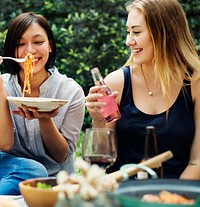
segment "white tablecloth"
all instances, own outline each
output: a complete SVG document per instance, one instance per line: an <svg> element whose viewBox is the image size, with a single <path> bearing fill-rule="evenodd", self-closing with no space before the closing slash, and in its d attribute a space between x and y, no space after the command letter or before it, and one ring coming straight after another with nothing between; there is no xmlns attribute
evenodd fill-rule
<svg viewBox="0 0 200 207"><path fill-rule="evenodd" d="M9 196L0 196L0 198L5 198L6 199L13 200L21 207L28 207L28 206L24 200L24 199L21 195L17 196L11 196L7 195Z"/></svg>

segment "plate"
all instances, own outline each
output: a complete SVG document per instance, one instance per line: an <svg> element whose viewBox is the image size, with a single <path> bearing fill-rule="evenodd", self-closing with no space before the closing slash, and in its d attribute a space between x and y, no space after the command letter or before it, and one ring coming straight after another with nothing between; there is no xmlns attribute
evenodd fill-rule
<svg viewBox="0 0 200 207"><path fill-rule="evenodd" d="M30 110L35 109L40 112L49 112L57 108L59 108L66 104L68 102L67 100L57 99L49 98L31 97L14 97L8 96L7 99L9 101L16 105L17 107L21 107L25 106Z"/></svg>

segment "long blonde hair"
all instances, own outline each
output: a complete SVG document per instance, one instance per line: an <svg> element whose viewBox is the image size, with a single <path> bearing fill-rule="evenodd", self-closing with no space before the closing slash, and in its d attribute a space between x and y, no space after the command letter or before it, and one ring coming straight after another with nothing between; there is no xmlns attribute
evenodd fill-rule
<svg viewBox="0 0 200 207"><path fill-rule="evenodd" d="M154 72L156 77L160 82L162 89L163 94L170 98L169 92L170 90L170 84L171 80L175 80L182 85L184 79L189 80L192 84L192 81L199 79L200 69L200 60L196 51L195 46L194 40L190 31L184 10L178 0L136 0L133 2L128 2L125 7L129 13L133 9L137 9L143 14L152 39L154 47L154 57L155 65ZM128 60L125 65L135 65L131 54ZM191 75L195 73L196 75Z"/></svg>

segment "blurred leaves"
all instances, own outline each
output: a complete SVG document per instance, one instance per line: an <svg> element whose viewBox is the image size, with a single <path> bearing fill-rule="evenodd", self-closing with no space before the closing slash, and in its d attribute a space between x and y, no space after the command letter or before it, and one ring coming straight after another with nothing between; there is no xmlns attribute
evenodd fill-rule
<svg viewBox="0 0 200 207"><path fill-rule="evenodd" d="M126 21L125 0L76 0L72 1L68 0L5 0L1 2L0 13L0 54L2 54L3 43L7 30L6 30L11 20L17 15L23 12L32 11L39 13L45 16L51 26L55 36L58 51L57 52L56 65L60 72L75 79L83 88L87 95L89 88L93 83L89 70L94 67L99 67L103 75L106 75L107 73L117 69L123 65L128 57L129 51L125 44L126 32ZM200 14L200 7L199 0L182 0L181 2L187 14L189 24L194 35L198 50L200 50L200 34L199 30ZM84 128L90 126L91 122L91 119L86 111Z"/></svg>
<svg viewBox="0 0 200 207"><path fill-rule="evenodd" d="M181 0L182 5L184 9L185 10L189 25L195 39L196 47L198 51L198 52L200 56L200 29L199 31L200 25L200 1L198 0Z"/></svg>

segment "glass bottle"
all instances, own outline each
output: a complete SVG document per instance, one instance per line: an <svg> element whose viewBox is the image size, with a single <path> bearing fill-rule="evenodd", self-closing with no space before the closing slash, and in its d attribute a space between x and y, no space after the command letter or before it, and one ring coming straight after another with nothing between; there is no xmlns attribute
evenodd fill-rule
<svg viewBox="0 0 200 207"><path fill-rule="evenodd" d="M146 134L144 150L144 157L142 161L145 161L153 157L158 155L157 142L156 128L153 126L147 126L146 129ZM139 172L138 175L138 179L144 179L149 178L148 174L145 172ZM156 167L158 168L153 169L157 174L159 178L162 178L162 166Z"/></svg>
<svg viewBox="0 0 200 207"><path fill-rule="evenodd" d="M101 86L101 90L99 91L102 95L103 93L103 97L98 99L98 102L106 102L106 105L101 107L102 112L106 122L110 122L118 120L121 116L119 109L115 100L112 94L112 92L109 87L107 87L100 72L98 68L97 67L92 69L91 70L92 75L95 85L100 86Z"/></svg>

